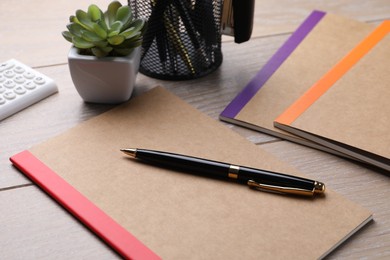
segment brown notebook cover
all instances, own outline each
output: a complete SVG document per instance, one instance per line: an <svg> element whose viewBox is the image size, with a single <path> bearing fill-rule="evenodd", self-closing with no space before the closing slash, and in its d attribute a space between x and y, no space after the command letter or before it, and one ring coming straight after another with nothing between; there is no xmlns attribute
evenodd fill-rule
<svg viewBox="0 0 390 260"><path fill-rule="evenodd" d="M232 123L312 147L340 155L340 153L336 151L278 129L273 126L273 121L332 67L373 30L375 26L334 14L314 10L308 17L287 40L242 91L226 108L220 115L220 119Z"/></svg>
<svg viewBox="0 0 390 260"><path fill-rule="evenodd" d="M123 105L77 126L62 134L11 158L15 165L25 173L73 214L125 257L144 259L157 256L168 259L316 259L324 256L373 218L370 212L328 189L325 196L311 199L279 195L253 190L244 185L186 174L159 168L129 159L118 149L129 147L147 148L185 154L296 175L301 174L228 128L193 108L160 86Z"/></svg>
<svg viewBox="0 0 390 260"><path fill-rule="evenodd" d="M390 171L390 90L389 86L390 80L390 20L384 22L354 48L336 65L330 70L293 104L275 120L275 125L287 131L348 155L352 157Z"/></svg>

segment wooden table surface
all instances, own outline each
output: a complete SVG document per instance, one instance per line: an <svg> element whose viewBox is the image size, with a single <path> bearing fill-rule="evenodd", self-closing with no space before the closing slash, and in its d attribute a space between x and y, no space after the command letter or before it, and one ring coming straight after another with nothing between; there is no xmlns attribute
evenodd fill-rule
<svg viewBox="0 0 390 260"><path fill-rule="evenodd" d="M86 9L91 2L86 0L25 0L21 1L4 0L0 1L0 62L15 58L54 78L60 88L58 93L19 113L0 122L1 143L0 150L0 259L67 259L71 258L102 259L119 258L114 252L35 185L11 165L8 158L12 155L39 143L113 107L105 105L87 104L82 101L72 83L67 64L67 55L70 45L61 36L70 15L77 9ZM341 1L311 0L263 0L256 2L256 11L252 39L246 43L236 45L231 37L223 37L223 49L224 59L220 68L212 74L197 80L175 82L171 81L161 81L138 74L135 93L137 95L157 85L162 85L201 111L216 119L224 108L256 73L313 9L328 11L371 23L377 23L390 18L390 0L345 0ZM385 258L390 259L390 176L344 159L267 135L226 124L226 125L269 152L294 166L307 176L324 181L328 187L342 194L347 198L371 210L374 214L374 220L337 249L329 257L330 259ZM98 6L106 6L108 1L96 0Z"/></svg>

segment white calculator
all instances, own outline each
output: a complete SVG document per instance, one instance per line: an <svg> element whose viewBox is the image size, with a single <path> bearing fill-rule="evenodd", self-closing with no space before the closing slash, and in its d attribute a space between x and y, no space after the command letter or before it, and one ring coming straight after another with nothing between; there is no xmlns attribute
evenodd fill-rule
<svg viewBox="0 0 390 260"><path fill-rule="evenodd" d="M59 91L58 88L54 80L24 64L14 59L11 59L0 64L0 121L33 104Z"/></svg>

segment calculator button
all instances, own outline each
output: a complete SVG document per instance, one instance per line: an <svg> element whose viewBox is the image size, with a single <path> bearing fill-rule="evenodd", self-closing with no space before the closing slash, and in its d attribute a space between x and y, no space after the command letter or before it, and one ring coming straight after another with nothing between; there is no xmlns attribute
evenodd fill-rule
<svg viewBox="0 0 390 260"><path fill-rule="evenodd" d="M7 89L2 85L0 85L0 94L6 91Z"/></svg>
<svg viewBox="0 0 390 260"><path fill-rule="evenodd" d="M4 72L4 76L8 78L11 78L15 76L15 72L12 71L12 70L8 70Z"/></svg>
<svg viewBox="0 0 390 260"><path fill-rule="evenodd" d="M3 85L4 86L7 88L12 88L16 86L16 83L12 80L8 80L4 82Z"/></svg>
<svg viewBox="0 0 390 260"><path fill-rule="evenodd" d="M19 74L26 72L25 71L25 69L21 66L17 65L16 67L15 65L14 72L15 72Z"/></svg>
<svg viewBox="0 0 390 260"><path fill-rule="evenodd" d="M35 83L41 85L45 83L45 82L44 78L40 77L36 77L34 80Z"/></svg>
<svg viewBox="0 0 390 260"><path fill-rule="evenodd" d="M16 98L16 94L14 92L8 91L4 93L3 96L5 99L10 100L14 99Z"/></svg>
<svg viewBox="0 0 390 260"><path fill-rule="evenodd" d="M22 75L27 79L33 79L35 76L35 74L31 72L27 71Z"/></svg>
<svg viewBox="0 0 390 260"><path fill-rule="evenodd" d="M21 95L26 93L26 89L21 86L19 86L15 88L14 91L15 93Z"/></svg>
<svg viewBox="0 0 390 260"><path fill-rule="evenodd" d="M15 77L14 80L16 83L21 84L25 82L26 80L23 76L19 75Z"/></svg>
<svg viewBox="0 0 390 260"><path fill-rule="evenodd" d="M29 81L30 82L27 82L23 85L26 89L31 90L36 88L36 86L33 82Z"/></svg>
<svg viewBox="0 0 390 260"><path fill-rule="evenodd" d="M11 69L13 67L14 67L15 64L11 61L9 61L7 62L1 63L0 66L0 72L2 72L6 70Z"/></svg>

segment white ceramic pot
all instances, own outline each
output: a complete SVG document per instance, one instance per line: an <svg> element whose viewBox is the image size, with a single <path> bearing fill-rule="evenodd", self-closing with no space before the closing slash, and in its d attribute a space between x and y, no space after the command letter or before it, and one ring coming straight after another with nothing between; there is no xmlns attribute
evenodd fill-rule
<svg viewBox="0 0 390 260"><path fill-rule="evenodd" d="M73 82L79 94L85 102L112 104L120 103L129 100L133 91L136 77L139 69L141 48L139 47L134 50L130 55L123 57L108 57L98 58L94 56L80 55L77 49L73 47L69 50L68 59L68 64Z"/></svg>

